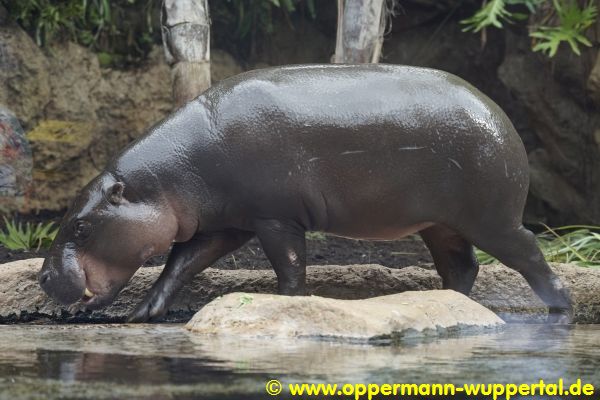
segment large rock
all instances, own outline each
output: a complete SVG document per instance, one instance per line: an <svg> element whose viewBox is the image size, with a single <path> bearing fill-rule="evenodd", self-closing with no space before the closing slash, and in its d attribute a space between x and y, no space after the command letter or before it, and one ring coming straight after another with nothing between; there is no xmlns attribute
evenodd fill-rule
<svg viewBox="0 0 600 400"><path fill-rule="evenodd" d="M231 293L214 300L201 309L186 325L187 330L200 334L224 336L271 338L329 338L364 341L395 340L417 336L434 336L463 331L476 331L497 328L505 323L492 312L464 295L451 290L431 290L427 291L414 291L359 300L341 300L315 296L295 297L267 294Z"/></svg>
<svg viewBox="0 0 600 400"><path fill-rule="evenodd" d="M595 132L600 123L600 111L593 101L595 95L598 68L589 76L589 64L593 64L592 49L584 48L581 57L574 57L567 45L563 45L553 59L530 51L531 41L524 35L516 35L508 30L505 59L498 70L498 77L511 91L529 117L529 122L539 143L539 149L530 154L531 174L530 190L532 195L542 200L548 209L545 213L546 222L555 225L563 225L578 221L594 224L600 223L600 147L595 144Z"/></svg>
<svg viewBox="0 0 600 400"><path fill-rule="evenodd" d="M20 207L12 208L24 212L37 209L59 210L66 208L79 189L104 166L106 162L115 152L140 135L151 125L167 115L171 109L169 69L156 51L141 68L124 71L101 69L96 55L88 49L70 42L60 43L45 51L36 46L27 34L13 23L0 25L0 105L7 104L34 138L33 150L34 168L32 201ZM45 163L50 153L60 155L51 166ZM46 143L52 143L51 149L45 149ZM61 190L49 190L50 185ZM69 162L59 165L66 158ZM67 175L72 179L62 179Z"/></svg>
<svg viewBox="0 0 600 400"><path fill-rule="evenodd" d="M28 199L32 177L32 157L30 147L20 124L12 112L0 105L0 213L22 206L24 202Z"/></svg>
<svg viewBox="0 0 600 400"><path fill-rule="evenodd" d="M164 59L160 46L153 48L145 62L135 68L120 70L101 67L96 54L89 49L70 42L53 43L50 48L40 49L23 30L13 23L0 24L0 105L8 106L20 121L26 132L31 131L38 140L33 146L34 169L32 201L9 210L25 212L38 209L59 210L66 208L79 189L103 168L108 160L127 144L143 134L150 126L159 121L172 111L170 70ZM228 53L216 50L212 70L215 81L242 71L240 66ZM76 150L73 141L53 140L56 132L72 132L79 143ZM52 166L45 163L50 153L58 155ZM52 149L44 149L45 143L52 142ZM66 159L66 163L59 165L59 161Z"/></svg>
<svg viewBox="0 0 600 400"><path fill-rule="evenodd" d="M23 124L26 130L37 122L44 107L51 98L49 63L45 56L29 36L14 23L6 21L0 24L0 104L10 108Z"/></svg>
<svg viewBox="0 0 600 400"><path fill-rule="evenodd" d="M587 88L592 98L598 107L600 107L600 52L597 53L596 59L594 63L594 67L592 69L588 78L587 84Z"/></svg>
<svg viewBox="0 0 600 400"><path fill-rule="evenodd" d="M32 148L34 165L33 169L34 191L29 206L34 209L47 209L51 203L54 210L69 206L74 192L86 184L99 172L90 157L89 150L95 137L94 125L90 123L73 121L44 120L26 135Z"/></svg>
<svg viewBox="0 0 600 400"><path fill-rule="evenodd" d="M43 259L30 259L0 265L0 322L29 321L33 319L52 319L62 321L121 321L143 297L163 268L141 268L111 306L101 310L92 312L78 310L76 306L71 312L49 299L41 290L37 282L37 275ZM376 265L351 265L347 266L314 266L308 268L308 288L311 295L343 299L361 299L409 291L441 289L441 280L434 269L418 267L392 269ZM276 275L270 270L221 270L209 268L184 287L170 308L166 319L172 321L187 321L198 310L215 298L233 292L276 293ZM498 314L507 321L519 321L540 322L545 317L547 309L519 274L501 265L487 265L482 267L474 289L470 297ZM555 263L552 267L571 291L575 304L575 322L585 324L600 323L600 270Z"/></svg>

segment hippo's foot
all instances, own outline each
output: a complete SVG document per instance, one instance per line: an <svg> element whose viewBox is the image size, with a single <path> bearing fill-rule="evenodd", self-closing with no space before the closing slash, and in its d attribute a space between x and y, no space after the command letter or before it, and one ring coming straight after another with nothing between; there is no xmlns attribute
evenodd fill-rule
<svg viewBox="0 0 600 400"><path fill-rule="evenodd" d="M134 310L128 317L127 322L132 323L141 323L160 318L166 313L167 303L165 297L161 294L155 295L151 292Z"/></svg>
<svg viewBox="0 0 600 400"><path fill-rule="evenodd" d="M573 316L571 310L557 309L553 309L551 308L548 315L546 322L549 324L553 324L564 325L571 324Z"/></svg>

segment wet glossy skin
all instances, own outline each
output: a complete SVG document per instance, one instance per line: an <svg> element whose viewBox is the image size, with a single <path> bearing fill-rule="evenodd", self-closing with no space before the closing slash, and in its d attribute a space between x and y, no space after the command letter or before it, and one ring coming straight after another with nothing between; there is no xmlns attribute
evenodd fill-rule
<svg viewBox="0 0 600 400"><path fill-rule="evenodd" d="M133 322L161 316L179 287L194 274L257 235L278 276L280 293L293 295L305 293L305 230L318 230L349 237L392 240L419 231L429 248L445 286L468 294L478 271L471 244L475 244L521 272L552 311L554 320L566 321L571 310L568 296L543 259L530 232L521 227L521 219L528 186L527 157L521 141L505 114L496 104L460 78L437 70L387 65L307 65L251 71L220 82L152 129L148 134L125 149L87 189L63 223L52 254L42 271L43 286L54 297L72 302L82 294L81 278L68 278L64 248L72 248L69 268L75 271L92 247L96 247L84 266L87 284L96 286L97 305L110 301L144 259L176 242L163 274L132 316ZM95 219L88 244L72 246L71 227L85 219ZM127 243L115 259L110 249L98 250L98 243ZM120 181L124 184L121 202L106 201ZM114 224L110 235L101 233ZM105 272L116 267L121 273Z"/></svg>

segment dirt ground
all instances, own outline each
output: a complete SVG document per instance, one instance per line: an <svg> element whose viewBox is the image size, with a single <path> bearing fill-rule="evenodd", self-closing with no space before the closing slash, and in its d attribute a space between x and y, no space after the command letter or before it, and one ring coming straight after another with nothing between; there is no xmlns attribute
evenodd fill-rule
<svg viewBox="0 0 600 400"><path fill-rule="evenodd" d="M372 263L397 268L431 262L431 258L427 249L422 241L416 235L398 241L382 242L355 240L326 235L310 234L307 241L307 265L324 265L367 264ZM225 269L262 269L271 267L263 252L260 244L257 239L253 239L248 244L231 254L218 261L214 267ZM44 257L48 254L43 250L35 252L11 251L0 245L0 264L21 259ZM59 223L61 213L44 213L38 215L18 217L24 222L31 222L35 223L52 221ZM164 264L166 256L151 259L147 266Z"/></svg>

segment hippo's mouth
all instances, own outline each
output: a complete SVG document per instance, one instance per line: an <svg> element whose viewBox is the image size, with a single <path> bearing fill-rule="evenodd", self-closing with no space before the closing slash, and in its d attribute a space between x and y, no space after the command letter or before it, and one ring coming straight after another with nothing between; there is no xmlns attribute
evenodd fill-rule
<svg viewBox="0 0 600 400"><path fill-rule="evenodd" d="M86 256L79 258L79 265L81 265L85 278L85 288L84 292L79 300L80 303L84 305L87 310L94 310L102 308L111 304L124 285L120 287L114 287L106 286L98 282L90 273L90 268L94 265L100 265L93 259L91 260Z"/></svg>
<svg viewBox="0 0 600 400"><path fill-rule="evenodd" d="M89 303L96 295L92 292L86 287L85 290L83 297L81 299L82 302L85 303Z"/></svg>
<svg viewBox="0 0 600 400"><path fill-rule="evenodd" d="M85 292L80 301L84 306L85 304L86 309L93 310L102 308L112 303L112 302L116 296L112 293L104 294L96 294L90 291L87 287Z"/></svg>
<svg viewBox="0 0 600 400"><path fill-rule="evenodd" d="M90 284L87 279L87 273L86 275L86 284L85 289L80 301L87 309L96 309L101 308L111 303L115 296L110 293L103 293L89 288L94 286Z"/></svg>
<svg viewBox="0 0 600 400"><path fill-rule="evenodd" d="M86 286L85 291L83 295L80 300L80 302L84 304L86 308L91 309L100 308L102 305L98 303L105 303L101 301L103 296L97 294L93 292Z"/></svg>
<svg viewBox="0 0 600 400"><path fill-rule="evenodd" d="M94 310L102 308L107 306L111 304L120 292L125 285L125 284L118 286L113 287L106 290L93 290L94 286L86 280L86 285L84 293L80 299L80 303L84 305L86 309L90 310Z"/></svg>

